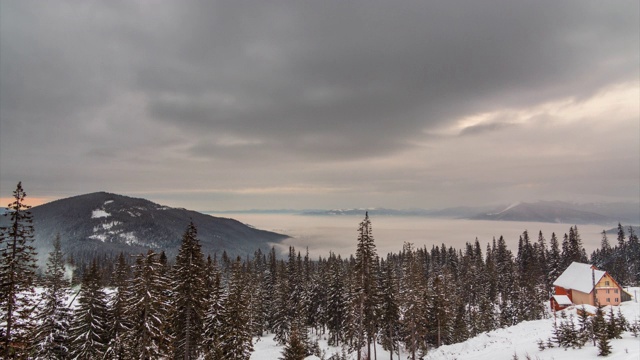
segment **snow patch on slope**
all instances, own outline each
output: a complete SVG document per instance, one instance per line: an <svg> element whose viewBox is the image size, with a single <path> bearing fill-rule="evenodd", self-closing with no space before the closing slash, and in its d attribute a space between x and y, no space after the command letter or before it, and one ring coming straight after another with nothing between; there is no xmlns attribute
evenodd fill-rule
<svg viewBox="0 0 640 360"><path fill-rule="evenodd" d="M99 241L105 242L107 238L107 235L105 234L94 234L89 236L90 239L101 240Z"/></svg>
<svg viewBox="0 0 640 360"><path fill-rule="evenodd" d="M102 209L97 209L92 211L92 218L105 218L110 216L111 215L104 210Z"/></svg>

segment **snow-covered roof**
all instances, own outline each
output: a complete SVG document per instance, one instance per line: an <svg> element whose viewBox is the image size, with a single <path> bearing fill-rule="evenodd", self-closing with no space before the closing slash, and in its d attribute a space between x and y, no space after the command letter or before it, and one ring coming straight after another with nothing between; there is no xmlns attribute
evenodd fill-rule
<svg viewBox="0 0 640 360"><path fill-rule="evenodd" d="M587 304L584 304L577 306L576 309L585 311L589 314L591 314L595 315L598 308L595 306Z"/></svg>
<svg viewBox="0 0 640 360"><path fill-rule="evenodd" d="M564 295L554 295L553 297L558 304L562 306L567 306L572 305L572 302L568 296Z"/></svg>
<svg viewBox="0 0 640 360"><path fill-rule="evenodd" d="M577 262L573 262L555 281L552 285L562 287L566 289L573 289L587 294L591 292L593 288L593 283L591 265ZM595 279L595 283L598 283L601 278L605 275L605 271L598 270L594 270Z"/></svg>

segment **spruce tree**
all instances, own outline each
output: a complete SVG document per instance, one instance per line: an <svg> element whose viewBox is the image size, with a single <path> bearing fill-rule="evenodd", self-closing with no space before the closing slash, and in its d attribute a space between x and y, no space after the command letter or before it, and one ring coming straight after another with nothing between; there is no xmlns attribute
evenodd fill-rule
<svg viewBox="0 0 640 360"><path fill-rule="evenodd" d="M597 339L603 334L607 334L607 325L602 307L598 307L595 315L592 320L592 325L593 343L595 347Z"/></svg>
<svg viewBox="0 0 640 360"><path fill-rule="evenodd" d="M383 262L381 268L383 273L382 286L382 293L380 313L381 326L380 333L380 340L381 344L385 350L389 351L390 355L390 360L393 360L393 355L397 350L397 341L399 330L399 306L397 296L397 283L395 273L393 268L389 261Z"/></svg>
<svg viewBox="0 0 640 360"><path fill-rule="evenodd" d="M253 349L252 338L250 323L246 309L248 304L246 284L246 279L243 272L241 260L239 256L232 266L232 272L229 284L228 295L224 305L224 321L222 325L222 333L221 346L224 360L248 360Z"/></svg>
<svg viewBox="0 0 640 360"><path fill-rule="evenodd" d="M64 257L61 248L60 236L58 233L53 242L53 251L49 255L42 285L45 290L41 293L40 300L41 306L36 315L35 320L39 324L34 335L34 341L35 347L33 355L35 359L65 359L69 351L69 338L68 334L70 317L70 311L66 304L67 298L70 292L69 281L64 278L65 272L65 268Z"/></svg>
<svg viewBox="0 0 640 360"><path fill-rule="evenodd" d="M289 339L283 350L282 357L278 358L281 360L303 360L308 354L306 348L306 344L302 341L298 335L298 331L295 327L291 332Z"/></svg>
<svg viewBox="0 0 640 360"><path fill-rule="evenodd" d="M129 287L129 273L130 268L126 261L124 254L121 252L117 258L116 268L113 277L113 284L115 290L109 302L109 336L110 340L106 350L105 359L124 360L127 352L126 345L126 333L131 330L131 325L126 317L126 313L128 298L131 294Z"/></svg>
<svg viewBox="0 0 640 360"><path fill-rule="evenodd" d="M108 324L107 297L101 286L98 266L96 261L94 260L89 270L84 276L78 299L78 304L73 313L73 319L70 326L71 350L70 357L76 359L98 359L104 356L108 341Z"/></svg>
<svg viewBox="0 0 640 360"><path fill-rule="evenodd" d="M204 329L204 349L205 359L210 360L223 360L222 343L224 319L225 311L224 306L226 295L221 283L221 276L217 268L214 268L213 281L210 290L205 318Z"/></svg>
<svg viewBox="0 0 640 360"><path fill-rule="evenodd" d="M371 343L377 331L375 312L377 305L378 294L376 292L377 288L375 285L375 267L377 258L371 223L367 212L364 219L360 224L358 230L358 236L356 252L355 274L356 278L356 296L353 300L353 313L357 332L356 334L355 345L357 352L357 359L362 360L362 348L367 346L366 359L370 359L371 349Z"/></svg>
<svg viewBox="0 0 640 360"><path fill-rule="evenodd" d="M556 235L553 232L550 241L550 246L547 258L549 264L548 273L548 277L552 283L559 277L562 272L562 263L559 245Z"/></svg>
<svg viewBox="0 0 640 360"><path fill-rule="evenodd" d="M172 283L172 310L171 318L172 326L174 359L181 359L188 360L197 358L201 351L204 320L206 308L205 266L206 265L197 236L197 229L192 221L184 233L181 246L178 253L173 270Z"/></svg>
<svg viewBox="0 0 640 360"><path fill-rule="evenodd" d="M606 332L603 331L598 334L597 333L597 338L598 356L606 356L610 355L612 350L610 342L610 339L606 333Z"/></svg>
<svg viewBox="0 0 640 360"><path fill-rule="evenodd" d="M344 337L344 327L346 314L345 283L345 276L343 273L343 264L341 258L333 253L330 253L328 261L329 265L329 284L327 304L327 325L329 332L329 345L338 346Z"/></svg>
<svg viewBox="0 0 640 360"><path fill-rule="evenodd" d="M126 341L129 357L140 359L154 359L166 357L169 353L168 343L172 340L167 332L168 301L167 297L168 279L161 276L162 265L159 261L157 254L150 250L147 254L138 256L134 267L133 277L130 284L130 294L125 311L126 320L130 327L126 335Z"/></svg>
<svg viewBox="0 0 640 360"><path fill-rule="evenodd" d="M7 212L3 215L9 217L9 224L0 228L0 324L4 324L0 331L0 352L6 359L23 357L30 344L29 335L33 328L33 317L31 313L34 307L33 297L36 266L36 253L33 244L34 236L33 219L25 200L27 195L19 182L13 194L14 201L9 204Z"/></svg>
<svg viewBox="0 0 640 360"><path fill-rule="evenodd" d="M424 338L426 334L425 302L424 279L418 263L415 257L415 253L410 243L405 243L403 249L403 275L400 294L402 304L401 309L401 325L403 341L408 352L412 360L415 360L419 353L424 350Z"/></svg>

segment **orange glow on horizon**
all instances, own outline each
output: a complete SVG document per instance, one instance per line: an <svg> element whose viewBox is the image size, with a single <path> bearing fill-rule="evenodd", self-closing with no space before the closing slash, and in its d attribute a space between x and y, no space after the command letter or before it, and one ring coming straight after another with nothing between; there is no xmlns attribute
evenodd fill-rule
<svg viewBox="0 0 640 360"><path fill-rule="evenodd" d="M30 197L27 195L25 199L25 203L30 206L36 206L52 201L52 199L44 197ZM14 201L14 197L0 197L0 208L5 208L11 203Z"/></svg>

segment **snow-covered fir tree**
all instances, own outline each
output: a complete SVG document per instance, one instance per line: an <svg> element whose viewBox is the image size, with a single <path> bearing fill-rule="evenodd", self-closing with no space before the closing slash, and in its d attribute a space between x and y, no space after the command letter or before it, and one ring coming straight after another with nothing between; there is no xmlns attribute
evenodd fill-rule
<svg viewBox="0 0 640 360"><path fill-rule="evenodd" d="M182 244L177 255L172 275L171 320L171 328L173 336L173 358L188 360L198 358L201 352L203 330L206 307L207 290L205 286L206 270L206 265L199 241L197 237L197 230L195 225L192 221L188 226L182 238Z"/></svg>
<svg viewBox="0 0 640 360"><path fill-rule="evenodd" d="M224 360L222 345L224 320L225 313L224 308L226 300L226 295L222 286L220 273L215 264L210 275L212 278L212 283L209 288L209 293L207 299L207 310L205 314L204 325L204 331L203 350L205 359L210 360Z"/></svg>
<svg viewBox="0 0 640 360"><path fill-rule="evenodd" d="M130 285L130 292L125 311L126 321L130 327L126 334L126 344L129 354L126 356L138 359L159 359L170 355L169 346L171 337L168 331L168 316L169 302L166 292L168 285L168 279L162 276L162 270L163 266L160 262L157 254L150 250L146 255L139 255L136 260Z"/></svg>
<svg viewBox="0 0 640 360"><path fill-rule="evenodd" d="M223 319L221 345L223 358L230 360L248 360L253 349L251 328L250 323L246 309L248 304L247 296L246 281L245 275L241 259L239 258L232 264L231 277L229 283L228 294L224 306L224 314Z"/></svg>
<svg viewBox="0 0 640 360"><path fill-rule="evenodd" d="M69 352L69 333L70 311L67 305L68 296L70 292L70 283L65 278L65 263L59 233L53 240L53 251L49 253L46 269L42 283L43 290L40 296L40 304L35 319L38 325L34 334L34 359L66 359Z"/></svg>
<svg viewBox="0 0 640 360"><path fill-rule="evenodd" d="M94 261L90 269L84 276L79 294L77 300L78 304L74 310L69 332L70 334L71 344L70 359L98 359L104 356L109 340L107 301L107 297L100 282L99 269L96 261Z"/></svg>
<svg viewBox="0 0 640 360"><path fill-rule="evenodd" d="M372 232L372 224L367 212L364 219L359 225L356 252L354 272L355 279L355 295L352 299L351 309L353 324L356 328L354 342L353 346L357 349L357 360L370 359L371 355L371 344L377 330L375 311L378 305L377 302L378 298L377 289L375 285L375 276L377 257L376 249Z"/></svg>
<svg viewBox="0 0 640 360"><path fill-rule="evenodd" d="M131 325L126 316L127 303L131 294L129 287L130 267L127 263L124 254L120 253L118 257L113 278L113 285L115 289L109 302L109 338L110 340L105 353L105 359L109 359L118 360L126 358L127 350L126 338L127 332L131 330Z"/></svg>
<svg viewBox="0 0 640 360"><path fill-rule="evenodd" d="M33 220L29 207L25 202L26 194L20 181L13 193L13 201L8 205L7 212L3 215L9 218L9 224L0 228L0 325L0 353L6 358L23 358L30 347L31 340L29 336L33 329L34 289L34 283L36 267L36 253L33 245L34 235Z"/></svg>

